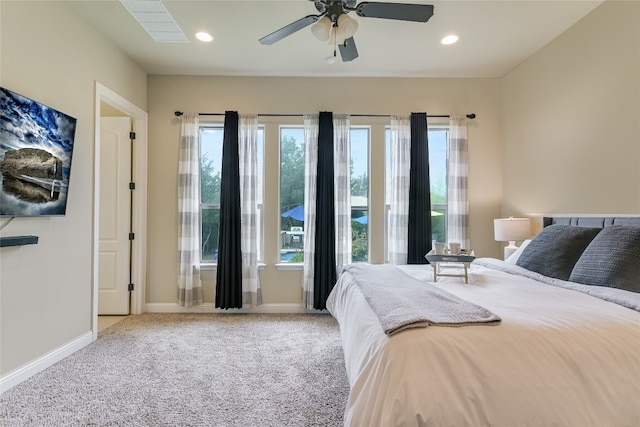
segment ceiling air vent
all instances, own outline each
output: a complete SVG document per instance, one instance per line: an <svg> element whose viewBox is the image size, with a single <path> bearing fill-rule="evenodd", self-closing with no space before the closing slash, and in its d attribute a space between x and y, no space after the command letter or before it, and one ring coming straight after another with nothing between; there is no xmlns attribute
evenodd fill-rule
<svg viewBox="0 0 640 427"><path fill-rule="evenodd" d="M157 42L164 43L183 43L189 41L167 10L162 1L156 0L120 0L120 2L153 39Z"/></svg>

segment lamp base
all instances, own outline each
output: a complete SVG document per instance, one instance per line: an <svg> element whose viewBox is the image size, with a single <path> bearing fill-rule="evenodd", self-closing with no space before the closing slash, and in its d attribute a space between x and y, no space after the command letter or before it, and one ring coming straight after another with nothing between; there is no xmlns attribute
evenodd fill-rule
<svg viewBox="0 0 640 427"><path fill-rule="evenodd" d="M515 243L515 241L509 241L509 245L504 248L504 260L505 260L515 252L518 248Z"/></svg>

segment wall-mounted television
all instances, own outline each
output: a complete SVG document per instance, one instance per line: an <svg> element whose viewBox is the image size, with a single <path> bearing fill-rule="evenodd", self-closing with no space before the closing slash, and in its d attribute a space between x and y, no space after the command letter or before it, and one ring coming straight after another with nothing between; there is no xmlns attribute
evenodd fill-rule
<svg viewBox="0 0 640 427"><path fill-rule="evenodd" d="M66 214L67 198L76 126L76 119L64 113L14 92L0 86L0 216L61 216Z"/></svg>

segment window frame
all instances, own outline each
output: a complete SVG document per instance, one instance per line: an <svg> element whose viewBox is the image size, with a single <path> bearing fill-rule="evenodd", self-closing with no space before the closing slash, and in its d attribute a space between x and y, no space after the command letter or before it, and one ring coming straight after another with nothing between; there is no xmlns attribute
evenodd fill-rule
<svg viewBox="0 0 640 427"><path fill-rule="evenodd" d="M258 214L257 230L258 248L258 263L264 266L264 176L264 152L266 133L264 124L258 124L258 135L262 134L262 140L258 148L261 153L257 154L262 163L258 165L258 182L261 187L259 192L260 196L260 200L256 202L256 207ZM200 194L199 211L199 229L198 231L200 239L200 264L203 266L211 266L215 268L217 265L217 260L209 258L205 259L203 254L202 229L203 210L220 210L220 203L202 203L202 194ZM198 187L201 191L202 175L201 177L202 167L202 131L208 129L215 129L224 131L224 123L217 121L200 121L198 128L198 141L200 150L199 161L200 165L198 175ZM258 138L260 142L260 135Z"/></svg>
<svg viewBox="0 0 640 427"><path fill-rule="evenodd" d="M368 125L350 125L350 132L354 130L366 130L367 134L366 158L367 188L367 206L362 206L369 216L371 203L370 199L371 175L371 145L372 127L369 123ZM282 145L282 131L288 129L300 129L304 131L304 125L280 124L278 129L279 143L279 161L278 163L280 167L278 184L279 183L278 217L280 222L282 211L281 200L282 194L282 183L281 176L282 157L281 153ZM281 242L281 238L278 239L278 250L279 254L276 266L279 270L292 270L299 269L303 266L304 262L295 262L283 261L281 257L283 248ZM367 222L367 261L359 261L366 262L370 259L371 253L370 226ZM304 145L305 141L303 139L303 149L306 150ZM281 227L279 227L279 233L282 233ZM351 211L353 211L354 206L351 206ZM304 245L302 249L304 252Z"/></svg>
<svg viewBox="0 0 640 427"><path fill-rule="evenodd" d="M427 128L427 132L446 131L445 162L445 199L448 200L448 193L449 189L448 185L449 173L449 154L450 132L451 132L449 124L439 123L441 124L428 124ZM385 181L384 219L384 230L385 234L384 243L384 262L389 263L388 234L388 230L390 206L387 202L386 191L388 183L385 175L384 183ZM442 204L443 203L435 204L431 203L431 210L444 210L444 227L445 241L446 239L448 224L448 203ZM387 146L390 142L387 136L390 129L390 125L385 125L385 166L387 159Z"/></svg>
<svg viewBox="0 0 640 427"><path fill-rule="evenodd" d="M364 207L367 212L367 217L370 217L371 211L371 154L372 132L372 124L366 125L350 125L351 150L350 157L353 153L353 140L351 131L356 130L367 130L366 162L367 184L367 193L366 198L367 202L366 206L354 206L357 208ZM370 224L368 220L366 225L367 241L367 259L363 261L352 261L355 263L362 262L367 263L371 258L371 251ZM352 213L353 215L354 205L351 205L350 217L353 223ZM353 242L353 226L352 228L352 244ZM354 196L351 193L351 199L352 201ZM352 248L352 258L353 256L353 246ZM350 181L350 189L352 183Z"/></svg>
<svg viewBox="0 0 640 427"><path fill-rule="evenodd" d="M278 230L278 236L277 240L278 244L277 251L278 255L276 265L279 270L299 270L303 268L304 262L298 262L282 261L282 255L283 246L282 243L282 234L283 230L281 230L282 212L282 148L283 130L298 130L302 131L302 145L303 153L306 157L306 149L304 135L304 124L278 124L278 202L277 206ZM304 235L302 235L302 251L304 254ZM302 206L304 206L304 186L303 184L303 195Z"/></svg>

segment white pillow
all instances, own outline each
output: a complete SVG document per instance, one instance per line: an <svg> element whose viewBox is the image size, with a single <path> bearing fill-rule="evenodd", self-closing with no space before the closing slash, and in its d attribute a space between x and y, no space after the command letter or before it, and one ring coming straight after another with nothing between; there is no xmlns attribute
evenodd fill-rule
<svg viewBox="0 0 640 427"><path fill-rule="evenodd" d="M507 263L515 265L518 259L525 248L531 241L531 239L527 239L522 242L522 243L515 252L510 255L505 261Z"/></svg>

